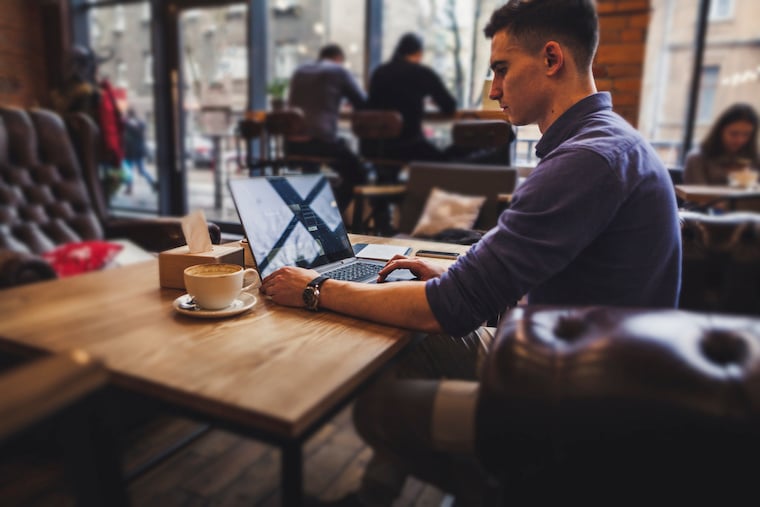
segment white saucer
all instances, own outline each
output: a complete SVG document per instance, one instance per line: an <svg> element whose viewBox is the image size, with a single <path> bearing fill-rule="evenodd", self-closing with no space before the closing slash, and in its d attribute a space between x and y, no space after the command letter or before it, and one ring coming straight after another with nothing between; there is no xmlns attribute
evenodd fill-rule
<svg viewBox="0 0 760 507"><path fill-rule="evenodd" d="M187 303L191 298L189 294L185 294L175 299L173 303L174 309L179 313L195 317L204 318L218 318L236 315L246 311L253 307L257 300L255 296L247 292L243 292L228 307L216 310L208 310L200 308L196 309L190 309L180 306L181 303Z"/></svg>

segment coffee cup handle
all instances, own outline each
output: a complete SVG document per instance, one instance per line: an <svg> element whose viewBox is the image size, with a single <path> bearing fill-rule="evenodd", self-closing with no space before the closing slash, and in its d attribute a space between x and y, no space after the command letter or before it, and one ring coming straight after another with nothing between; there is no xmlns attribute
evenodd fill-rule
<svg viewBox="0 0 760 507"><path fill-rule="evenodd" d="M243 281L250 274L254 275L254 281L248 285L243 287L240 292L247 292L253 289L258 289L261 285L261 280L259 275L257 271L253 268L246 268L243 273Z"/></svg>

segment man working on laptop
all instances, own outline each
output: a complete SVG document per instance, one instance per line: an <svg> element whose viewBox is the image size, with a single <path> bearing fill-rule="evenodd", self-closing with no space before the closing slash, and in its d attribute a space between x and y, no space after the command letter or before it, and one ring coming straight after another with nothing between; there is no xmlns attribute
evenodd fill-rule
<svg viewBox="0 0 760 507"><path fill-rule="evenodd" d="M600 35L594 0L511 0L494 12L484 32L492 39L490 62L495 75L489 97L499 101L509 121L516 125L537 123L543 135L536 148L540 163L517 190L510 208L503 212L496 226L445 272L416 258L391 260L379 278L398 268L409 268L424 281L369 285L320 279L314 271L285 267L265 278L261 290L275 302L286 305L331 310L382 323L435 333L426 338L399 368L417 360L430 377L474 378L477 355L487 348L489 333L479 326L526 295L530 304L607 305L638 307L676 307L679 292L681 253L677 210L669 176L655 152L633 128L612 111L610 94L597 92L591 68ZM476 468L461 469L455 464L472 449L474 409L478 383L409 379L408 369L362 395L354 410L358 431L375 449L354 504L389 505L402 486L406 473L414 473L455 494L460 505L479 505ZM458 435L439 438L449 428L464 428Z"/></svg>

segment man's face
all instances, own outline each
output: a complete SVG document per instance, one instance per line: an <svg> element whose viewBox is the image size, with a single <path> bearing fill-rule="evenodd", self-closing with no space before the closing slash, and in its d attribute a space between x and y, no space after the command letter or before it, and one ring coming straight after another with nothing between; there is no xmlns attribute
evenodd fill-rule
<svg viewBox="0 0 760 507"><path fill-rule="evenodd" d="M501 30L493 36L491 47L491 69L495 72L489 96L490 99L499 101L501 107L507 116L508 121L515 125L525 125L535 123L540 123L544 116L549 102L550 95L549 90L545 88L545 71L544 60L541 53L535 54L529 54L512 38L508 34L506 30Z"/></svg>

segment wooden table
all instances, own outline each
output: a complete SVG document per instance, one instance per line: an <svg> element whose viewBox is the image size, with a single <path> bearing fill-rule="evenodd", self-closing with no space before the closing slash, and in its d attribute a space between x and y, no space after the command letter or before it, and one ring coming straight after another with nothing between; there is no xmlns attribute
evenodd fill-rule
<svg viewBox="0 0 760 507"><path fill-rule="evenodd" d="M304 309L278 306L259 295L255 308L239 316L215 320L197 319L175 313L171 303L184 291L159 288L158 260L150 260L122 267L0 291L0 347L13 352L40 354L81 348L104 362L119 387L163 402L179 412L245 435L280 445L283 451L282 476L283 500L286 505L299 505L302 500L302 443L354 397L358 390L414 339L415 333L327 312L312 313ZM352 235L352 242L399 244L431 249L464 252L468 246Z"/></svg>
<svg viewBox="0 0 760 507"><path fill-rule="evenodd" d="M750 208L755 209L760 209L754 205L760 203L760 188L746 189L728 186L708 185L690 185L680 184L675 186L676 195L687 203L702 206L708 205L714 202L723 201L727 202L732 210L737 208L738 201L751 200L756 200Z"/></svg>

